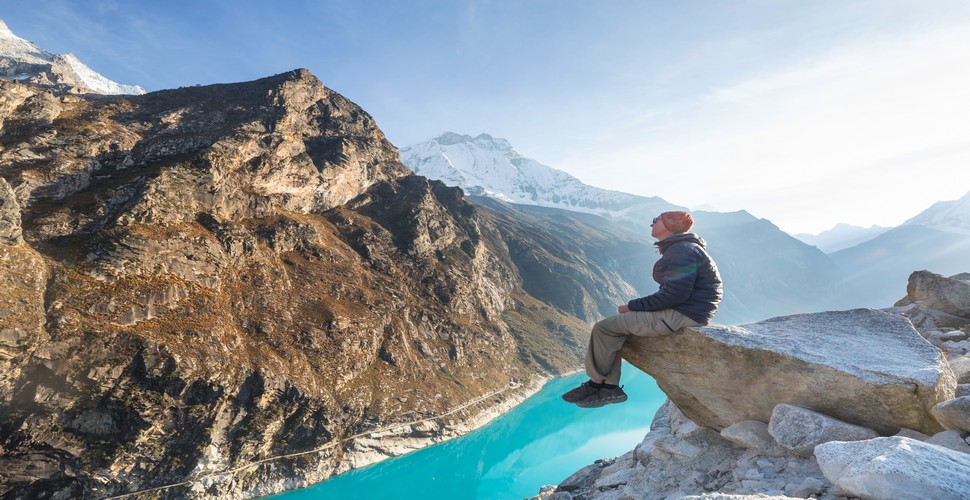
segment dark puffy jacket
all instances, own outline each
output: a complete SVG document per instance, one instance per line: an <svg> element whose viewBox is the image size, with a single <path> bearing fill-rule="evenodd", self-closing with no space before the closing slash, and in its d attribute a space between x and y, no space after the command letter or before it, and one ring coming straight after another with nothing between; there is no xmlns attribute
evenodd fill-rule
<svg viewBox="0 0 970 500"><path fill-rule="evenodd" d="M722 282L716 265L705 249L705 241L693 233L678 233L656 243L662 255L653 267L653 277L660 285L659 291L651 295L629 301L628 306L632 311L655 311L671 308L704 325L708 324L713 317L723 296Z"/></svg>

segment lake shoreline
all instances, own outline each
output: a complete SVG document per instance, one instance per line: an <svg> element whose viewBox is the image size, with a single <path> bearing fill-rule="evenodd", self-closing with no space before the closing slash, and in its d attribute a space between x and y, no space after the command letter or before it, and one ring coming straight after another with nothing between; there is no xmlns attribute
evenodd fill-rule
<svg viewBox="0 0 970 500"><path fill-rule="evenodd" d="M542 390L547 383L556 378L538 376L526 381L480 396L442 414L413 421L391 424L346 438L328 443L321 448L261 460L234 469L204 473L177 487L201 494L219 483L247 484L252 486L241 490L228 485L218 488L224 491L237 491L233 498L256 498L267 497L312 487L342 474L461 437L481 428L512 410ZM339 464L335 470L328 465L338 460ZM262 476L256 480L251 476Z"/></svg>
<svg viewBox="0 0 970 500"><path fill-rule="evenodd" d="M369 500L419 498L463 498L485 500L533 497L543 485L557 484L582 467L598 459L618 456L626 452L648 432L651 418L667 398L649 376L632 368L625 379L630 400L626 403L593 410L580 408L562 401L560 394L586 379L584 372L551 379L535 394L475 431L401 456L349 471L307 488L282 494L279 500L314 500L332 498Z"/></svg>

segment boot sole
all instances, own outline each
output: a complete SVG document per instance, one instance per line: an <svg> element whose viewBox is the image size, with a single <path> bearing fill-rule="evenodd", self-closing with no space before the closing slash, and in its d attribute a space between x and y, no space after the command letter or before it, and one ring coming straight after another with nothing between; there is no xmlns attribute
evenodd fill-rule
<svg viewBox="0 0 970 500"><path fill-rule="evenodd" d="M604 406L609 404L613 404L625 402L628 398L627 394L622 396L606 398L604 398L588 402L584 400L576 403L578 407L585 408L596 408Z"/></svg>

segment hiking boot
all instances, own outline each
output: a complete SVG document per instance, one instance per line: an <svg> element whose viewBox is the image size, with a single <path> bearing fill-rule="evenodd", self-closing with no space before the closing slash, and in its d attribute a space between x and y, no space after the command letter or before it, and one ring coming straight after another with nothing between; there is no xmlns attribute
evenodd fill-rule
<svg viewBox="0 0 970 500"><path fill-rule="evenodd" d="M595 389L594 393L576 403L578 407L587 408L597 408L609 404L620 403L626 401L628 397L621 387L615 387L613 388L603 388Z"/></svg>
<svg viewBox="0 0 970 500"><path fill-rule="evenodd" d="M577 387L563 394L562 399L567 402L572 403L576 403L585 399L594 394L598 389L592 385L592 381L588 380Z"/></svg>

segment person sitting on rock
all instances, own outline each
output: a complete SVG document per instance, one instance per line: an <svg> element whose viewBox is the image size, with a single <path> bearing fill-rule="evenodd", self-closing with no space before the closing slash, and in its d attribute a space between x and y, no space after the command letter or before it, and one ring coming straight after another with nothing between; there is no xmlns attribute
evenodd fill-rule
<svg viewBox="0 0 970 500"><path fill-rule="evenodd" d="M722 283L716 264L706 250L704 240L689 231L693 225L692 215L684 211L668 211L653 219L650 236L656 238L661 257L653 266L653 278L661 285L656 293L632 300L618 307L618 314L598 322L592 327L585 365L590 380L562 395L564 400L584 408L594 408L627 400L627 395L619 385L621 365L620 352L628 336L658 336L671 334L685 327L707 325L712 319L723 296Z"/></svg>

